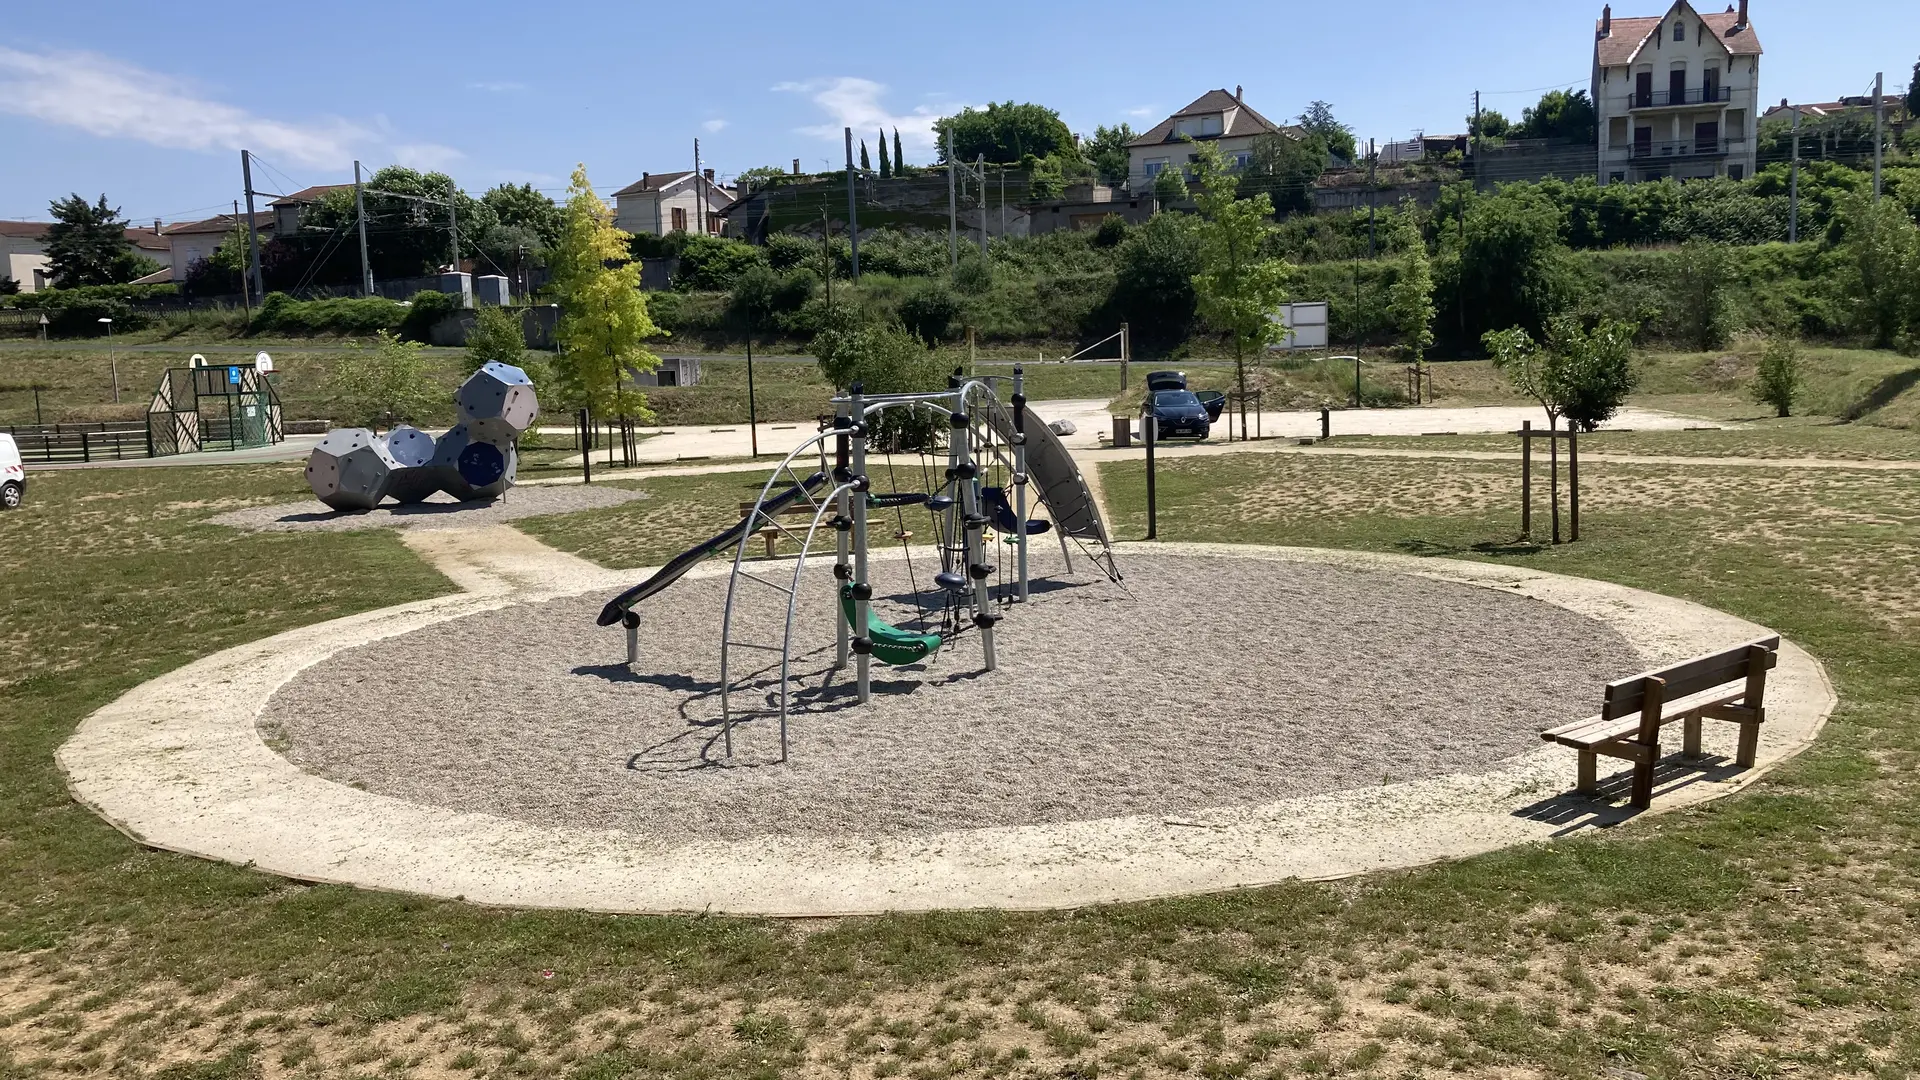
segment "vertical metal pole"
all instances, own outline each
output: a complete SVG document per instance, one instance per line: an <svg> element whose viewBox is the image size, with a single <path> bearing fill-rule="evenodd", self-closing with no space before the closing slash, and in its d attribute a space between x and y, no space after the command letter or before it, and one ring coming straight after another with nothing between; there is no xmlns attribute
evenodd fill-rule
<svg viewBox="0 0 1920 1080"><path fill-rule="evenodd" d="M460 254L459 237L456 218L454 192L450 192L448 203L450 238L450 245L452 256L450 271L456 274L460 273Z"/></svg>
<svg viewBox="0 0 1920 1080"><path fill-rule="evenodd" d="M1130 337L1129 324L1123 321L1120 325L1120 388L1123 392L1128 388L1129 378L1130 350Z"/></svg>
<svg viewBox="0 0 1920 1080"><path fill-rule="evenodd" d="M836 500L836 559L835 568L836 590L843 584L851 581L850 551L851 501L847 491L841 491ZM837 406L834 424L836 430L844 433L835 436L835 468L831 474L832 482L837 488L851 478L849 436L843 432L852 426L847 404ZM849 658L849 623L844 605L836 594L835 610L836 616L836 669L845 669Z"/></svg>
<svg viewBox="0 0 1920 1080"><path fill-rule="evenodd" d="M623 621L626 631L627 653L627 665L631 669L637 665L638 659L638 637L639 617L637 612L630 610L625 613Z"/></svg>
<svg viewBox="0 0 1920 1080"><path fill-rule="evenodd" d="M109 342L110 368L110 374L113 403L118 404L120 398L117 374L117 356L113 348L112 333L112 321L107 321L107 334Z"/></svg>
<svg viewBox="0 0 1920 1080"><path fill-rule="evenodd" d="M950 269L957 269L957 205L955 189L955 165L952 150L950 130L945 136L949 203L949 239Z"/></svg>
<svg viewBox="0 0 1920 1080"><path fill-rule="evenodd" d="M583 406L578 413L578 421L582 454L583 484L591 484L591 422L589 409Z"/></svg>
<svg viewBox="0 0 1920 1080"><path fill-rule="evenodd" d="M858 229L856 191L856 180L852 146L851 127L844 127L846 151L846 168L849 220L849 234L851 258L851 277L856 283L859 278ZM861 421L856 410L856 423Z"/></svg>
<svg viewBox="0 0 1920 1080"><path fill-rule="evenodd" d="M973 461L970 444L971 434L970 420L965 410L965 391L959 395L960 404L952 414L950 439L957 463L956 474L960 497L956 504L961 513L964 566L968 587L969 606L975 626L979 628L982 636L985 670L992 671L996 668L993 628L996 618L982 603L981 570L987 566L982 545L985 518L981 515L977 464Z"/></svg>
<svg viewBox="0 0 1920 1080"><path fill-rule="evenodd" d="M1026 403L1023 368L1017 364L1013 370L1012 407L1013 411L1014 509L1016 522L1017 574L1017 601L1024 603L1029 599L1030 588L1028 555L1027 502L1027 468Z"/></svg>
<svg viewBox="0 0 1920 1080"><path fill-rule="evenodd" d="M746 344L746 363L749 404L750 444L751 456L758 458L757 436L757 407L755 397L751 333L749 332Z"/></svg>
<svg viewBox="0 0 1920 1080"><path fill-rule="evenodd" d="M1528 420L1523 422L1520 434L1522 442L1521 451L1522 478L1521 505L1521 521L1520 534L1522 538L1530 538L1531 522L1531 464L1532 422Z"/></svg>
<svg viewBox="0 0 1920 1080"><path fill-rule="evenodd" d="M356 160L354 164L355 186L355 204L359 251L361 266L363 296L370 298L373 294L373 278L370 266L363 196L363 188L360 161Z"/></svg>
<svg viewBox="0 0 1920 1080"><path fill-rule="evenodd" d="M1801 116L1800 110L1796 107L1793 111L1792 128L1792 158L1790 170L1790 201L1789 242L1797 242L1798 224L1798 178L1800 158L1800 145L1799 132Z"/></svg>
<svg viewBox="0 0 1920 1080"><path fill-rule="evenodd" d="M1368 145L1368 191L1369 259L1375 258L1377 253L1376 224L1376 194L1375 183L1377 156L1374 139L1370 138Z"/></svg>
<svg viewBox="0 0 1920 1080"><path fill-rule="evenodd" d="M1157 418L1149 408L1141 419L1145 444L1146 478L1146 491L1148 522L1146 540L1157 540L1156 446L1157 440Z"/></svg>
<svg viewBox="0 0 1920 1080"><path fill-rule="evenodd" d="M1354 374L1354 406L1357 410L1362 407L1362 392L1361 377L1362 371L1360 359L1356 356Z"/></svg>
<svg viewBox="0 0 1920 1080"><path fill-rule="evenodd" d="M867 503L868 495L865 482L867 449L866 424L862 387L856 383L850 388L849 405L853 425L850 430L851 464L855 487L850 500L852 504L853 592L857 700L864 705L871 700L871 595L868 577Z"/></svg>
<svg viewBox="0 0 1920 1080"><path fill-rule="evenodd" d="M977 373L976 328L968 325L967 330L968 352L968 365L967 370L970 377Z"/></svg>

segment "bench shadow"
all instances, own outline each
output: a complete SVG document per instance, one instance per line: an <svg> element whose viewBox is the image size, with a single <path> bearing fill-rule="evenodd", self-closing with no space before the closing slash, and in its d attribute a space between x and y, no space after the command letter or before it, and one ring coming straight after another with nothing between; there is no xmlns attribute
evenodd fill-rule
<svg viewBox="0 0 1920 1080"><path fill-rule="evenodd" d="M680 673L637 673L624 663L598 665L583 665L571 669L571 674L602 679L608 682L653 685L667 690L698 695L716 693L720 685L717 681L700 680Z"/></svg>
<svg viewBox="0 0 1920 1080"><path fill-rule="evenodd" d="M1632 788L1632 768L1601 777L1595 794L1567 791L1514 810L1511 816L1555 826L1552 836L1558 837L1589 828L1610 828L1645 812L1627 804ZM1676 754L1661 759L1655 766L1653 801L1695 784L1724 781L1747 770L1724 755L1712 754L1693 757Z"/></svg>

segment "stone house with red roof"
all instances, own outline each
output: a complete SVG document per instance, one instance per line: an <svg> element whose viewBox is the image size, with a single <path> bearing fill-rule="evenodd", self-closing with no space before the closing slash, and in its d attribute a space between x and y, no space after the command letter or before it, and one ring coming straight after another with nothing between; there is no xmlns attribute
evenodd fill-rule
<svg viewBox="0 0 1920 1080"><path fill-rule="evenodd" d="M1759 69L1762 48L1748 16L1748 0L1719 12L1700 13L1688 0L1677 0L1659 17L1614 17L1608 4L1596 25L1591 93L1598 119L1598 178L1601 184L1675 178L1750 177L1755 169L1760 108Z"/></svg>
<svg viewBox="0 0 1920 1080"><path fill-rule="evenodd" d="M1240 86L1230 93L1223 88L1209 91L1128 144L1130 184L1136 191L1150 185L1161 170L1172 167L1187 170L1196 157L1196 147L1190 143L1212 142L1230 164L1244 167L1251 161L1253 142L1262 135L1283 134L1299 139L1303 134L1300 129L1275 124L1244 103Z"/></svg>

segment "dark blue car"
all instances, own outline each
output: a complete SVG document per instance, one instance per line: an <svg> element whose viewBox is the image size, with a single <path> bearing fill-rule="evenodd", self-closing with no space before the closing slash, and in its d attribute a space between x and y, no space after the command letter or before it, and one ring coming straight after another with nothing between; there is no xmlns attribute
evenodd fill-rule
<svg viewBox="0 0 1920 1080"><path fill-rule="evenodd" d="M1154 390L1148 398L1146 412L1149 420L1156 425L1156 437L1160 439L1183 437L1203 439L1208 436L1212 419L1207 408L1193 392L1182 389Z"/></svg>

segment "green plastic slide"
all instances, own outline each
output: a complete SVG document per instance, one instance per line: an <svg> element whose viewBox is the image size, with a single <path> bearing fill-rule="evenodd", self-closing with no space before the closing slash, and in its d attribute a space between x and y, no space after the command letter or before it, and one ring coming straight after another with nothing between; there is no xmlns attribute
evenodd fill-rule
<svg viewBox="0 0 1920 1080"><path fill-rule="evenodd" d="M877 618L870 609L866 636L873 641L872 656L891 666L918 663L940 647L942 640L939 635L909 632L886 623ZM851 584L841 588L841 603L850 625L854 622L856 607Z"/></svg>

